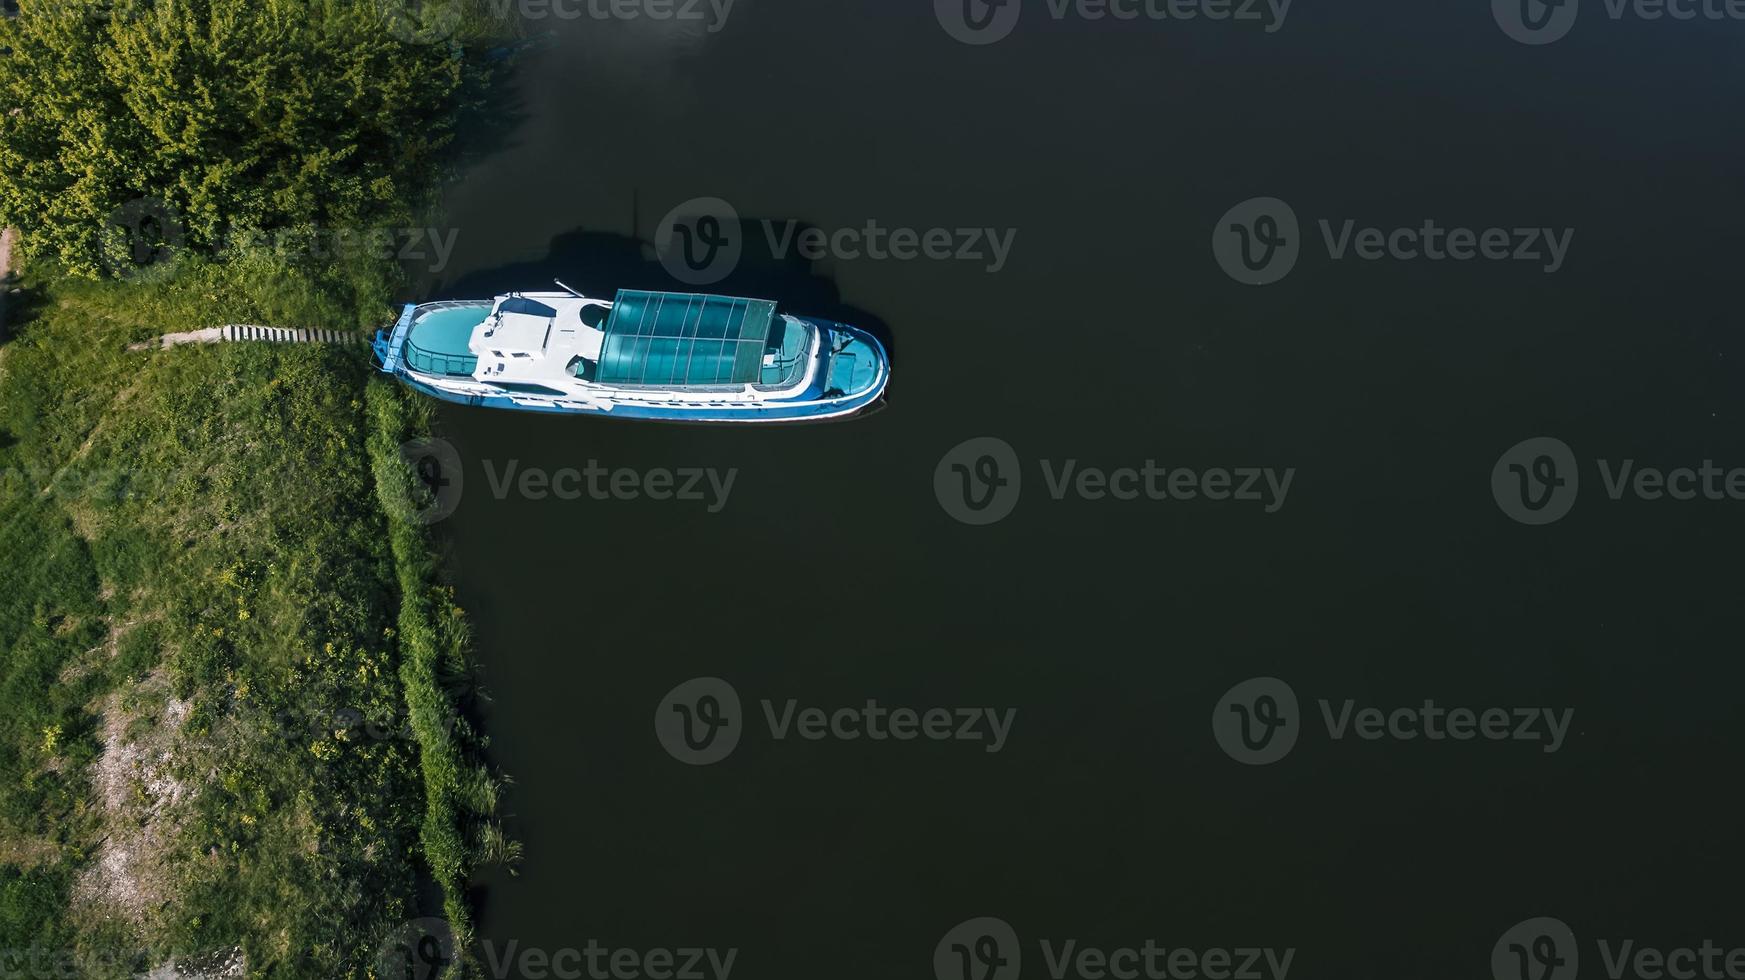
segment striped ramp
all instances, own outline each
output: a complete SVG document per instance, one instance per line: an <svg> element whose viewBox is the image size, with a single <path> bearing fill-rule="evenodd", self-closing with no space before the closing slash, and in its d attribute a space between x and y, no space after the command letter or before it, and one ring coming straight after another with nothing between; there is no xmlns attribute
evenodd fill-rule
<svg viewBox="0 0 1745 980"><path fill-rule="evenodd" d="M241 324L231 324L220 328L220 339L224 341L252 341L274 343L309 343L343 345L361 344L365 339L360 333L328 329L298 329L269 327Z"/></svg>

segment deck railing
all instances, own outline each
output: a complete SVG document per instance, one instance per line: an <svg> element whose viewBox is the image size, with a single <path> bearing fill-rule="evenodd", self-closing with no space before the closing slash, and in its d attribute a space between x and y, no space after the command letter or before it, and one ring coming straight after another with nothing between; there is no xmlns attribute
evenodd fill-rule
<svg viewBox="0 0 1745 980"><path fill-rule="evenodd" d="M476 369L479 358L475 355L437 352L418 346L409 334L404 346L403 359L408 366L423 373L457 376L471 376ZM417 310L417 318L442 310L481 306L479 302L445 300L420 305Z"/></svg>
<svg viewBox="0 0 1745 980"><path fill-rule="evenodd" d="M424 350L408 339L404 348L404 360L411 369L424 373L460 376L471 376L477 368L478 359L477 355L453 355Z"/></svg>

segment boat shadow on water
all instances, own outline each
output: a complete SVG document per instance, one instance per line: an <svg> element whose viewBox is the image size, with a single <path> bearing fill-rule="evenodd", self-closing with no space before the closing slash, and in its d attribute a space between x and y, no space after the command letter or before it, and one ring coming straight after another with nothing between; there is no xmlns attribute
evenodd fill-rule
<svg viewBox="0 0 1745 980"><path fill-rule="evenodd" d="M578 229L553 237L545 257L469 273L442 287L434 295L486 298L508 292L549 289L557 279L589 295L610 298L620 289L696 292L774 300L784 313L824 318L863 329L882 343L894 369L899 355L890 328L882 319L865 310L843 303L835 280L818 272L812 261L791 252L780 257L769 247L762 219L744 219L740 222L743 251L732 272L717 282L698 287L680 282L663 267L652 242L617 233ZM796 235L812 226L796 222Z"/></svg>

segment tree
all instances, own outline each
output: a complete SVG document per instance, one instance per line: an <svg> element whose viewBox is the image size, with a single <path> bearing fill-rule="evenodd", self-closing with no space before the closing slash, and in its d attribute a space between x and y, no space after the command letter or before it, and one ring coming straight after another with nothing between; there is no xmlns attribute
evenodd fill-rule
<svg viewBox="0 0 1745 980"><path fill-rule="evenodd" d="M426 44L388 28L380 0L20 0L19 17L0 20L0 80L0 220L23 230L22 253L59 260L70 273L92 276L115 270L118 252L163 244L216 252L232 234L295 228L359 228L405 218L419 208L447 164L458 118L472 88L460 47L444 38Z"/></svg>

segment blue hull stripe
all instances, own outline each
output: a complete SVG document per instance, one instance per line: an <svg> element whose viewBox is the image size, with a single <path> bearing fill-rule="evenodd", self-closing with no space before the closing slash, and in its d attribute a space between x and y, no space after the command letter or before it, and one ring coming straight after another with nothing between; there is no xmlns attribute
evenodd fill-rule
<svg viewBox="0 0 1745 980"><path fill-rule="evenodd" d="M437 389L402 371L397 377L404 384L428 396L456 404L547 414L676 422L753 423L762 422L801 421L823 417L844 417L869 408L883 395L882 390L852 399L811 406L798 410L792 407L774 407L754 409L704 409L617 405L610 412L555 405L533 405L518 403L508 396L461 395Z"/></svg>

